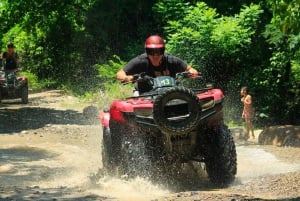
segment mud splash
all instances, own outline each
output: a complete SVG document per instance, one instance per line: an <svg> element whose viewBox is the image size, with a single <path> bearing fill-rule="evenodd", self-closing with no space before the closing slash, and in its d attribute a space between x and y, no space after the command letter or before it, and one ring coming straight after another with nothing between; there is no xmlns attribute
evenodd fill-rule
<svg viewBox="0 0 300 201"><path fill-rule="evenodd" d="M50 188L64 186L74 187L89 182L87 174L92 171L96 171L86 166L81 165L82 160L75 160L77 157L88 158L90 154L76 146L57 143L46 144L35 145L35 147L29 146L12 145L1 147L0 162L0 184L7 185L15 185L17 184L25 186L39 186L43 188ZM42 148L47 146L47 150Z"/></svg>
<svg viewBox="0 0 300 201"><path fill-rule="evenodd" d="M99 188L97 189L93 189L91 192L98 195L110 197L115 199L119 201L130 201L135 200L144 201L148 201L167 194L170 193L167 189L165 189L161 186L155 184L145 178L137 177L133 179L129 180L120 179L118 178L105 177L98 180Z"/></svg>
<svg viewBox="0 0 300 201"><path fill-rule="evenodd" d="M41 194L41 196L51 196L55 195L58 197L72 196L95 195L99 198L105 197L109 200L123 201L134 200L148 201L166 197L175 192L197 191L208 192L217 191L209 182L206 175L199 179L194 178L192 172L187 168L183 175L179 175L177 180L173 183L165 185L163 181L157 181L139 177L133 179L103 176L98 180L96 185L92 182L90 176L96 173L101 166L101 137L98 126L66 125L62 126L58 125L50 125L36 130L28 131L17 134L5 134L1 135L0 148L0 186L12 186L25 187L30 186L35 193L35 187L42 189L48 189L47 192L53 191L53 194ZM270 153L265 151L261 146L251 145L237 145L238 166L237 181L232 185L237 185L250 181L254 178L270 174L274 174L285 173L295 171L300 169L299 162L289 163L280 160ZM62 190L66 191L64 195L60 192Z"/></svg>
<svg viewBox="0 0 300 201"><path fill-rule="evenodd" d="M155 199L155 198L167 196L175 192L201 190L208 190L216 189L210 185L207 178L203 177L203 180L193 184L189 184L187 180L192 179L189 177L181 177L181 182L186 183L174 192L174 187L169 187L157 185L155 181L150 181L144 178L138 178L128 181L116 178L112 178L106 177L99 180L99 188L91 192L100 195L106 195L119 201L138 200L143 200L147 201ZM254 178L258 178L262 176L269 175L292 172L300 170L300 162L290 163L284 162L278 159L272 154L259 147L237 146L238 162L238 169L236 181L233 184L233 186L243 183L251 182Z"/></svg>

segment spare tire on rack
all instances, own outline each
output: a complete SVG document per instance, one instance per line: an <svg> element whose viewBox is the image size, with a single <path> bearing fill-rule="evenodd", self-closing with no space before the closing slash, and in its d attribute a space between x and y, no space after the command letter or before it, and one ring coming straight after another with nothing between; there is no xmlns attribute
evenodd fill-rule
<svg viewBox="0 0 300 201"><path fill-rule="evenodd" d="M168 134L176 136L181 135L187 134L197 126L201 118L201 111L202 107L199 99L192 90L184 87L176 87L168 89L161 94L157 96L154 103L153 112L153 117L156 124L161 131Z"/></svg>

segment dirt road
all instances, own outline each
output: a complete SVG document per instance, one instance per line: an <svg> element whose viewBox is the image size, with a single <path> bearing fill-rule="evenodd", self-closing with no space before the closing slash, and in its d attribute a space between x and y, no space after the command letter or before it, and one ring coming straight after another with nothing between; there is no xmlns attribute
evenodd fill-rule
<svg viewBox="0 0 300 201"><path fill-rule="evenodd" d="M137 178L129 180L105 176L94 177L102 166L101 155L101 125L88 120L83 116L82 111L86 105L75 98L58 91L47 91L38 93L30 93L28 105L20 105L18 100L3 101L0 105L0 200L92 200L116 201L131 200L159 201L196 200L262 200L266 199L279 200L300 200L300 148L281 148L273 146L258 146L256 139L246 145L243 141L236 140L238 156L238 171L236 181L229 187L225 189L217 189L209 183L205 174L201 180L196 180L187 173L180 175L180 185L175 182L159 182L144 178Z"/></svg>

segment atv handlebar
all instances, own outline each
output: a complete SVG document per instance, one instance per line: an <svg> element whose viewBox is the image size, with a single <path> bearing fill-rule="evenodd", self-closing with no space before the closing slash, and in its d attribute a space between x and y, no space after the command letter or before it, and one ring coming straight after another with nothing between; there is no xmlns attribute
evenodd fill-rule
<svg viewBox="0 0 300 201"><path fill-rule="evenodd" d="M150 75L149 77L145 72L141 72L143 73L135 74L133 75L133 79L134 80L130 81L127 82L123 80L120 82L124 85L131 83L139 82L143 81L147 81L153 79Z"/></svg>
<svg viewBox="0 0 300 201"><path fill-rule="evenodd" d="M154 78L146 74L146 72L141 72L143 73L135 74L133 75L133 79L134 80L130 81L127 82L123 80L120 82L124 85L131 83L147 81L154 79ZM175 79L177 80L181 79L190 78L194 79L199 78L203 78L198 74L196 75L191 73L187 71L182 72L176 73Z"/></svg>
<svg viewBox="0 0 300 201"><path fill-rule="evenodd" d="M195 79L198 78L202 78L201 75L197 74L193 74L188 71L183 71L185 72L181 72L177 73L175 79L184 78L191 78Z"/></svg>

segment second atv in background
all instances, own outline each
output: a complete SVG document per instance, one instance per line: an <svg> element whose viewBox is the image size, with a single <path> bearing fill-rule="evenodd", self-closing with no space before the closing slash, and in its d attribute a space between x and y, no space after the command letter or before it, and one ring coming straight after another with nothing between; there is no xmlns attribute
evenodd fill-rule
<svg viewBox="0 0 300 201"><path fill-rule="evenodd" d="M21 103L23 104L27 104L28 102L28 81L27 77L18 75L18 70L13 70L9 71L0 71L0 101L6 99L12 99L21 98Z"/></svg>

